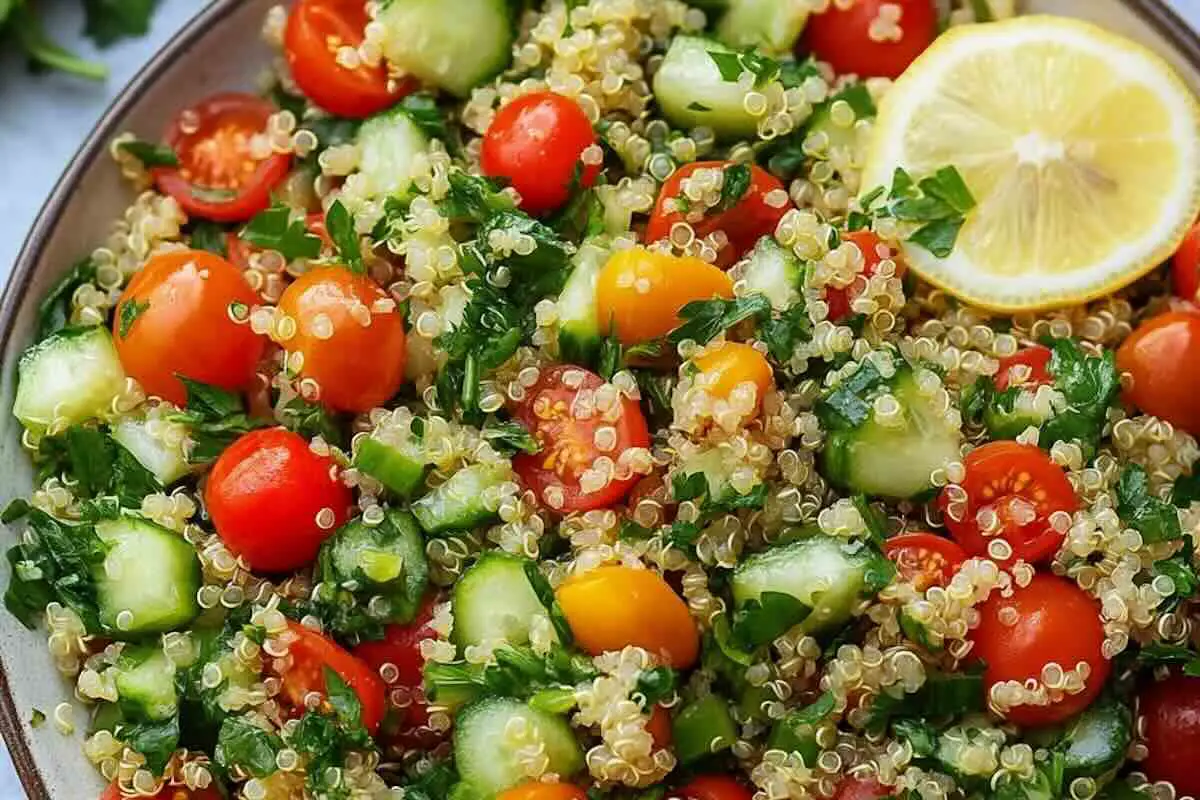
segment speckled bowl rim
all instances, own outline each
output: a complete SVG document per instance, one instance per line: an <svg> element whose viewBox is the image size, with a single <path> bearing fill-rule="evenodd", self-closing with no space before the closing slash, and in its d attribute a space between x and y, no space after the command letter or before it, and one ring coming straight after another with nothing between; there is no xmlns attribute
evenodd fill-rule
<svg viewBox="0 0 1200 800"><path fill-rule="evenodd" d="M219 23L239 6L239 0L214 0L177 33L132 79L98 121L57 182L38 215L20 250L0 300L0 342L7 341L14 331L19 307L24 300L42 253L57 224L59 216L89 165L96 159L104 157L111 139L119 133L122 122L142 92L159 79L162 73L186 55L191 46L213 25ZM0 730L26 795L36 800L50 797L45 782L23 730L20 713L13 698L5 669L0 663ZM1161 0L1124 0L1127 6L1145 21L1187 61L1200 70L1200 33L1188 26L1178 14Z"/></svg>

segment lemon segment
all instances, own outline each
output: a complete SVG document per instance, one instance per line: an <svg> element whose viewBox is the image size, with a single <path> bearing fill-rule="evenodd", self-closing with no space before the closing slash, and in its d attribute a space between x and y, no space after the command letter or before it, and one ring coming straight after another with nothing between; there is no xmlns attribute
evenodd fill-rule
<svg viewBox="0 0 1200 800"><path fill-rule="evenodd" d="M1082 21L1051 16L1033 16L950 29L914 62L883 99L862 183L864 190L889 185L895 168L902 167L918 180L949 164L958 169L978 203L966 219L952 254L941 259L917 245L905 244L907 262L926 280L968 302L995 311L1037 310L1078 303L1107 294L1144 275L1173 252L1200 210L1200 111L1195 96L1166 62L1142 46Z"/></svg>

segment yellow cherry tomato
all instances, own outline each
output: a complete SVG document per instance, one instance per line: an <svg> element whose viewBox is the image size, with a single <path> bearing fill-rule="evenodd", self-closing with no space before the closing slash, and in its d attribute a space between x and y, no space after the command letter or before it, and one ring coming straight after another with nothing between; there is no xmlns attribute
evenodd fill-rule
<svg viewBox="0 0 1200 800"><path fill-rule="evenodd" d="M765 356L747 343L727 342L722 345L694 358L692 362L705 377L707 392L714 397L727 398L734 389L743 383L750 382L755 385L758 405L772 384L773 371Z"/></svg>
<svg viewBox="0 0 1200 800"><path fill-rule="evenodd" d="M664 663L676 669L688 668L695 662L699 649L699 639L696 627L684 602L659 574L650 570L619 566L602 566L566 580L557 590L556 596L580 648L591 655L620 650L629 645L640 647L661 658Z"/></svg>
<svg viewBox="0 0 1200 800"><path fill-rule="evenodd" d="M498 794L495 800L586 800L587 795L583 790L571 784L555 783L548 783L537 781L521 785Z"/></svg>
<svg viewBox="0 0 1200 800"><path fill-rule="evenodd" d="M597 321L602 332L614 332L624 345L633 345L664 336L680 324L679 310L691 301L733 297L733 283L727 274L715 266L695 257L677 257L639 247L614 253L599 274L596 287Z"/></svg>

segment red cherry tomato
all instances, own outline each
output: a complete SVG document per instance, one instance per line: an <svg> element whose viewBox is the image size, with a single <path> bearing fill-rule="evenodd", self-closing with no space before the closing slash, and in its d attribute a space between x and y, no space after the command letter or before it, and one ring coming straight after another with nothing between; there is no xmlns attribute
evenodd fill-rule
<svg viewBox="0 0 1200 800"><path fill-rule="evenodd" d="M920 592L934 586L946 586L967 558L965 551L951 540L931 533L910 533L889 538L884 545L884 553L897 565L899 578L903 581L914 584Z"/></svg>
<svg viewBox="0 0 1200 800"><path fill-rule="evenodd" d="M645 728L650 735L656 750L670 748L673 742L672 720L669 713L662 705L655 705L651 712Z"/></svg>
<svg viewBox="0 0 1200 800"><path fill-rule="evenodd" d="M155 168L152 173L159 189L173 197L188 214L222 222L244 221L268 207L272 190L287 176L291 155L274 153L262 159L255 158L250 149L250 140L255 134L266 131L268 120L277 110L272 104L252 94L224 93L210 97L194 107L180 112L165 133L165 143L175 151L179 166Z"/></svg>
<svg viewBox="0 0 1200 800"><path fill-rule="evenodd" d="M750 800L753 796L752 792L732 777L727 775L711 774L698 776L683 787L667 796L684 800Z"/></svg>
<svg viewBox="0 0 1200 800"><path fill-rule="evenodd" d="M1200 755L1200 678L1175 673L1164 680L1147 685L1140 693L1138 703L1139 727L1149 754L1138 766L1151 781L1166 781L1174 785L1176 796L1200 796L1200 773L1195 768Z"/></svg>
<svg viewBox="0 0 1200 800"><path fill-rule="evenodd" d="M641 477L635 473L613 478L601 488L585 493L580 484L581 477L601 458L608 458L617 473L621 471L617 465L623 452L632 447L649 447L650 437L646 422L638 403L622 396L614 419L608 419L598 411L585 418L578 415L580 395L591 395L605 383L599 376L580 367L560 365L543 371L541 377L513 413L531 431L542 447L537 454L520 454L513 458L513 466L524 484L535 492L547 507L564 513L608 507L620 501ZM595 441L596 431L603 427L612 428L614 444L610 450L601 451Z"/></svg>
<svg viewBox="0 0 1200 800"><path fill-rule="evenodd" d="M412 91L417 83L411 79L391 80L383 63L375 66L360 65L352 70L338 62L338 51L343 47L358 47L364 39L364 29L369 21L364 0L298 0L289 14L284 41L285 56L292 76L303 93L318 106L336 116L362 118L387 108Z"/></svg>
<svg viewBox="0 0 1200 800"><path fill-rule="evenodd" d="M289 646L291 666L280 675L282 682L280 694L284 701L298 713L306 708L305 697L314 691L326 695L325 668L329 668L341 678L357 695L362 708L361 722L373 736L378 730L385 713L385 694L383 681L370 665L346 651L329 638L295 622L288 622L289 631L297 637Z"/></svg>
<svg viewBox="0 0 1200 800"><path fill-rule="evenodd" d="M397 710L395 729L387 731L389 737L411 747L431 747L440 736L428 728L429 713L423 690L423 672L424 660L420 651L420 642L437 637L431 625L435 600L431 595L425 602L411 623L387 625L383 640L365 641L353 648L354 655L361 659L381 676L385 664L393 664L397 671L397 679L387 684L390 706ZM391 716L384 728L391 728Z"/></svg>
<svg viewBox="0 0 1200 800"><path fill-rule="evenodd" d="M973 654L985 662L984 686L989 705L1007 719L1019 725L1033 727L1054 724L1073 716L1088 706L1100 692L1112 666L1101 651L1105 636L1098 603L1073 582L1050 574L1038 573L1026 587L1015 587L1011 597L1006 598L995 592L980 608L980 625L972 632ZM1088 672L1081 692L1052 695L1048 704L1019 704L1009 708L996 708L991 704L992 687L999 682L1041 680L1047 664L1056 664L1064 670L1075 670L1081 662L1086 663Z"/></svg>
<svg viewBox="0 0 1200 800"><path fill-rule="evenodd" d="M861 275L867 280L874 275L880 263L884 258L880 251L881 241L872 231L861 230L844 234L842 240L853 242L863 254L864 266ZM845 320L852 315L851 303L859 294L854 285L845 288L825 287L825 299L829 308L828 319L836 323ZM885 248L889 253L886 257L895 260L897 276L903 276L905 269L897 254Z"/></svg>
<svg viewBox="0 0 1200 800"><path fill-rule="evenodd" d="M481 154L481 164L485 175L507 179L520 195L522 209L533 214L540 214L559 208L568 198L573 177L580 165L582 152L597 141L589 119L575 100L547 91L524 94L499 110L484 136ZM593 185L600 170L600 164L582 165L580 184L586 188Z"/></svg>
<svg viewBox="0 0 1200 800"><path fill-rule="evenodd" d="M938 32L937 13L932 0L856 0L844 9L839 3L830 2L826 11L809 16L799 48L830 64L838 74L856 74L862 77L881 77L896 78L932 43ZM890 18L894 8L899 10L899 19Z"/></svg>
<svg viewBox="0 0 1200 800"><path fill-rule="evenodd" d="M1023 349L1013 355L1000 359L999 368L994 378L995 388L1000 391L1006 390L1013 382L1013 369L1019 366L1028 368L1028 376L1019 384L1026 387L1053 384L1053 379L1049 372L1049 365L1053 352L1048 348L1038 345Z"/></svg>
<svg viewBox="0 0 1200 800"><path fill-rule="evenodd" d="M847 775L839 781L834 794L832 800L878 800L891 795L891 791L880 783L874 776L867 776Z"/></svg>
<svg viewBox="0 0 1200 800"><path fill-rule="evenodd" d="M98 800L124 800L136 798L140 800L222 800L222 793L214 787L196 790L190 790L183 786L166 786L155 795L148 797L144 795L122 795L118 782L114 782L108 786Z"/></svg>
<svg viewBox="0 0 1200 800"><path fill-rule="evenodd" d="M957 542L971 555L986 557L1004 564L1018 558L1036 564L1052 557L1062 543L1063 535L1051 526L1048 519L1056 511L1072 513L1078 508L1078 498L1061 468L1037 447L1010 441L998 441L983 445L969 453L964 462L967 474L961 484L968 496L959 520L948 510L950 490L944 490L939 501L945 514L945 524ZM979 512L985 510L993 512L998 523L990 536L980 528ZM1002 539L1012 548L1009 558L1000 558L989 552L989 544L996 539Z"/></svg>
<svg viewBox="0 0 1200 800"><path fill-rule="evenodd" d="M1174 311L1144 321L1121 345L1117 353L1117 368L1131 376L1133 385L1124 393L1127 400L1145 412L1156 416L1193 435L1200 435L1200 393L1189 378L1200 373L1200 315L1194 312Z"/></svg>
<svg viewBox="0 0 1200 800"><path fill-rule="evenodd" d="M1200 302L1200 245L1200 221L1189 230L1189 231L1173 257L1172 262L1172 280L1175 294L1182 299L1195 303Z"/></svg>
<svg viewBox="0 0 1200 800"><path fill-rule="evenodd" d="M238 268L213 253L197 250L172 250L155 255L134 275L117 304L113 325L114 339L123 368L148 392L182 406L186 400L186 390L178 375L231 390L241 390L251 382L266 343L264 338L254 333L247 322L234 322L230 307L241 306L244 320L258 299Z"/></svg>
<svg viewBox="0 0 1200 800"><path fill-rule="evenodd" d="M354 499L350 490L332 475L333 459L313 453L307 440L283 428L255 430L240 437L221 454L210 472L205 491L206 506L218 534L232 552L243 557L253 569L269 573L290 571L313 562L321 543L347 519L347 511Z"/></svg>
<svg viewBox="0 0 1200 800"><path fill-rule="evenodd" d="M728 168L733 162L707 161L683 165L672 174L662 186L645 234L646 244L669 238L673 225L685 221L690 224L697 238L705 238L718 231L723 231L729 242L718 251L716 264L722 267L730 267L753 247L762 236L773 234L780 220L791 206L790 198L779 207L768 204L765 199L767 195L777 190L787 193L784 185L774 176L757 166L751 166L751 183L749 189L734 207L724 211L711 211L700 220L690 220L683 211L675 210L684 180L700 169Z"/></svg>

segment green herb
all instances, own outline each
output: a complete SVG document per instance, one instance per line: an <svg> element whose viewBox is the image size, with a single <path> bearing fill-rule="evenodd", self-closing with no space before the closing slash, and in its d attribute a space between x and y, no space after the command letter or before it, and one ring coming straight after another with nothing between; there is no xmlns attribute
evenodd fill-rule
<svg viewBox="0 0 1200 800"><path fill-rule="evenodd" d="M869 539L875 544L881 546L887 538L887 515L881 510L871 504L869 498L865 495L860 494L853 496L852 501L854 506L864 521Z"/></svg>
<svg viewBox="0 0 1200 800"><path fill-rule="evenodd" d="M80 617L89 633L101 633L96 602L96 589L93 576L95 567L102 562L107 550L90 524L69 524L56 519L45 513L27 505L6 509L5 522L10 523L24 517L27 531L19 542L6 552L13 576L3 598L9 611L28 627L33 628L50 601L56 600L74 610Z"/></svg>
<svg viewBox="0 0 1200 800"><path fill-rule="evenodd" d="M1180 665L1184 674L1200 678L1200 654L1189 647L1158 642L1151 642L1140 649L1137 657L1138 663L1157 666L1166 665Z"/></svg>
<svg viewBox="0 0 1200 800"><path fill-rule="evenodd" d="M932 756L937 748L937 735L935 730L925 721L918 719L898 719L891 722L892 732L896 737L908 743L912 748L914 756L918 758L927 758Z"/></svg>
<svg viewBox="0 0 1200 800"><path fill-rule="evenodd" d="M790 594L779 592L764 591L758 598L747 601L733 614L731 629L734 641L751 649L771 642L807 618L813 609Z"/></svg>
<svg viewBox="0 0 1200 800"><path fill-rule="evenodd" d="M520 453L535 454L541 450L541 445L537 440L522 423L513 420L506 422L492 422L484 426L481 430L482 437L503 455L510 456Z"/></svg>
<svg viewBox="0 0 1200 800"><path fill-rule="evenodd" d="M891 719L898 717L925 719L984 711L983 675L981 669L951 673L931 673L922 688L915 693L896 695L885 692L876 697L868 715L867 726L869 730L882 730Z"/></svg>
<svg viewBox="0 0 1200 800"><path fill-rule="evenodd" d="M119 319L119 336L123 339L127 337L132 326L140 315L149 309L150 305L149 301L140 302L135 298L130 298L128 301L122 304Z"/></svg>
<svg viewBox="0 0 1200 800"><path fill-rule="evenodd" d="M752 319L766 319L771 313L770 301L763 294L753 294L741 298L702 300L690 302L681 309L678 315L684 322L668 334L667 339L673 345L689 339L701 345L706 344L724 331L745 320Z"/></svg>
<svg viewBox="0 0 1200 800"><path fill-rule="evenodd" d="M140 508L143 496L162 490L161 486L152 474L139 463L129 451L99 429L76 424L63 433L66 456L65 471L77 482L76 493L85 499L107 494L115 496L121 505L128 508Z"/></svg>
<svg viewBox="0 0 1200 800"><path fill-rule="evenodd" d="M227 240L228 236L227 231L220 225L214 222L206 220L194 220L191 225L189 239L190 247L214 253L224 258L228 256Z"/></svg>
<svg viewBox="0 0 1200 800"><path fill-rule="evenodd" d="M760 88L781 75L781 63L759 53L752 48L748 48L740 52L730 52L708 51L709 56L719 71L724 82L738 82L743 72L748 72L754 76L754 88Z"/></svg>
<svg viewBox="0 0 1200 800"><path fill-rule="evenodd" d="M635 690L630 699L636 699L643 709L648 710L652 708L661 701L669 698L675 691L677 680L677 673L669 667L660 666L641 671L638 676Z"/></svg>
<svg viewBox="0 0 1200 800"><path fill-rule="evenodd" d="M171 167L178 166L179 162L178 156L170 146L138 140L123 141L118 145L119 149L139 160L146 168L163 167Z"/></svg>
<svg viewBox="0 0 1200 800"><path fill-rule="evenodd" d="M797 303L781 313L764 318L759 326L758 337L767 344L768 352L776 361L786 365L791 359L797 346L811 339L812 325L804 303Z"/></svg>
<svg viewBox="0 0 1200 800"><path fill-rule="evenodd" d="M1116 401L1121 387L1114 354L1110 349L1101 356L1090 356L1071 339L1057 339L1051 343L1052 354L1048 369L1057 390L1063 393L1068 403L1068 408L1054 415L1042 425L1039 441L1047 450L1057 441L1080 441L1087 452L1093 452L1098 444L1110 408Z"/></svg>
<svg viewBox="0 0 1200 800"><path fill-rule="evenodd" d="M1171 501L1176 507L1187 509L1194 502L1200 501L1200 471L1194 471L1192 475L1182 476L1176 480L1172 488Z"/></svg>
<svg viewBox="0 0 1200 800"><path fill-rule="evenodd" d="M573 642L573 634L564 612L557 602L553 588L538 567L537 562L530 560L524 563L524 571L527 579L535 594L547 611L551 622L561 644L568 646Z"/></svg>
<svg viewBox="0 0 1200 800"><path fill-rule="evenodd" d="M340 200L336 200L326 212L325 223L329 236L339 253L341 260L355 273L363 274L366 270L363 260L360 241L353 218Z"/></svg>
<svg viewBox="0 0 1200 800"><path fill-rule="evenodd" d="M689 110L700 112L708 112L712 110L710 107L701 103L693 101L687 107L688 111Z"/></svg>
<svg viewBox="0 0 1200 800"><path fill-rule="evenodd" d="M893 176L892 188L887 195L887 203L879 208L871 208L884 195L879 189L863 199L864 210L879 217L893 217L905 222L922 224L907 240L921 246L940 258L946 258L952 251L959 232L965 221L965 214L975 207L975 201L957 169L951 165L937 170L933 175L915 182L903 168L897 168Z"/></svg>
<svg viewBox="0 0 1200 800"><path fill-rule="evenodd" d="M1195 546L1193 536L1187 533L1183 538L1185 543L1181 550L1172 557L1155 561L1152 572L1156 575L1165 575L1173 582L1174 592L1159 606L1159 611L1173 610L1181 604L1195 596L1200 588L1200 577L1197 573L1194 556Z"/></svg>
<svg viewBox="0 0 1200 800"><path fill-rule="evenodd" d="M82 59L51 40L45 32L37 6L24 0L0 0L0 30L10 35L33 67L41 69L55 69L86 78L99 80L107 77L108 71L103 64ZM139 36L146 33L157 0L83 0L85 19L84 33L102 48L126 36Z"/></svg>
<svg viewBox="0 0 1200 800"><path fill-rule="evenodd" d="M623 348L618 338L614 334L601 339L596 371L604 380L609 381L622 368L624 361Z"/></svg>
<svg viewBox="0 0 1200 800"><path fill-rule="evenodd" d="M185 411L170 415L169 419L187 424L193 444L190 456L192 463L207 463L217 458L224 449L241 435L268 423L248 418L240 395L200 382L177 376L184 385L187 393Z"/></svg>
<svg viewBox="0 0 1200 800"><path fill-rule="evenodd" d="M513 210L514 204L509 196L501 192L502 186L491 178L471 175L460 170L451 170L448 175L448 190L440 206L441 213L453 220L466 220L481 223L500 212Z"/></svg>
<svg viewBox="0 0 1200 800"><path fill-rule="evenodd" d="M1139 464L1128 464L1121 475L1116 486L1117 511L1122 520L1140 533L1144 542L1148 544L1179 539L1183 536L1178 512L1176 507L1150 493L1146 471Z"/></svg>
<svg viewBox="0 0 1200 800"><path fill-rule="evenodd" d="M444 704L461 704L484 695L528 699L548 689L571 687L594 678L596 674L588 658L575 655L557 644L547 656L537 655L531 648L503 645L494 651L495 662L484 667L463 662L443 663L427 662L424 668L424 682L427 696L431 701Z"/></svg>
<svg viewBox="0 0 1200 800"><path fill-rule="evenodd" d="M30 726L34 729L40 728L44 723L46 719L46 714L36 707L35 706L32 710L30 720Z"/></svg>
<svg viewBox="0 0 1200 800"><path fill-rule="evenodd" d="M319 161L320 154L329 148L353 142L361 125L361 120L322 116L311 119L304 119L300 124L300 128L311 132L317 137L318 145L299 162L299 167L310 172L314 177L320 172ZM304 110L303 101L301 98L301 113L297 114L297 119L301 119Z"/></svg>
<svg viewBox="0 0 1200 800"><path fill-rule="evenodd" d="M146 768L156 775L161 774L178 746L180 734L179 717L173 716L163 721L132 724L119 724L114 734L129 747L146 758Z"/></svg>
<svg viewBox="0 0 1200 800"><path fill-rule="evenodd" d="M285 204L277 204L253 217L240 233L239 238L257 247L278 251L288 262L302 258L312 259L320 256L321 246L321 239L309 231L303 218L292 219L292 210Z"/></svg>
<svg viewBox="0 0 1200 800"><path fill-rule="evenodd" d="M347 420L319 403L313 403L298 395L285 403L278 411L279 420L283 426L309 439L318 436L333 445L345 448L349 443L349 438Z"/></svg>
<svg viewBox="0 0 1200 800"><path fill-rule="evenodd" d="M728 211L735 207L746 195L750 189L752 180L752 174L749 166L742 164L733 164L726 167L723 172L723 182L719 201L716 206L711 209L709 213L720 213Z"/></svg>
<svg viewBox="0 0 1200 800"><path fill-rule="evenodd" d="M38 342L66 327L70 319L71 311L71 298L80 286L94 281L96 277L96 264L89 256L76 262L68 272L54 286L39 305L36 338Z"/></svg>
<svg viewBox="0 0 1200 800"><path fill-rule="evenodd" d="M461 145L457 135L452 134L447 122L446 115L439 107L433 95L427 92L418 92L406 96L397 106L430 138L437 139L447 146L447 151L452 155L457 155Z"/></svg>
<svg viewBox="0 0 1200 800"><path fill-rule="evenodd" d="M828 429L835 430L854 429L866 422L870 418L872 406L868 399L874 390L886 382L871 360L864 360L856 371L836 385L833 390L818 402L816 409L817 416Z"/></svg>
<svg viewBox="0 0 1200 800"><path fill-rule="evenodd" d="M452 787L458 782L459 777L450 761L443 761L435 764L406 783L402 783L404 800L445 800L452 797Z"/></svg>
<svg viewBox="0 0 1200 800"><path fill-rule="evenodd" d="M124 38L139 37L149 33L150 22L159 0L84 0L85 18L85 34L101 47L106 47Z"/></svg>
<svg viewBox="0 0 1200 800"><path fill-rule="evenodd" d="M316 797L339 797L342 786L330 784L331 776L339 774L333 768L342 768L350 752L374 750L374 742L358 719L352 725L339 716L332 716L310 711L304 715L286 739L286 744L307 758L306 783L309 791ZM333 671L326 669L327 678Z"/></svg>
<svg viewBox="0 0 1200 800"><path fill-rule="evenodd" d="M265 777L277 771L276 757L284 745L282 739L275 734L259 727L244 717L230 715L222 723L214 753L215 762L227 771L237 768L254 777Z"/></svg>

